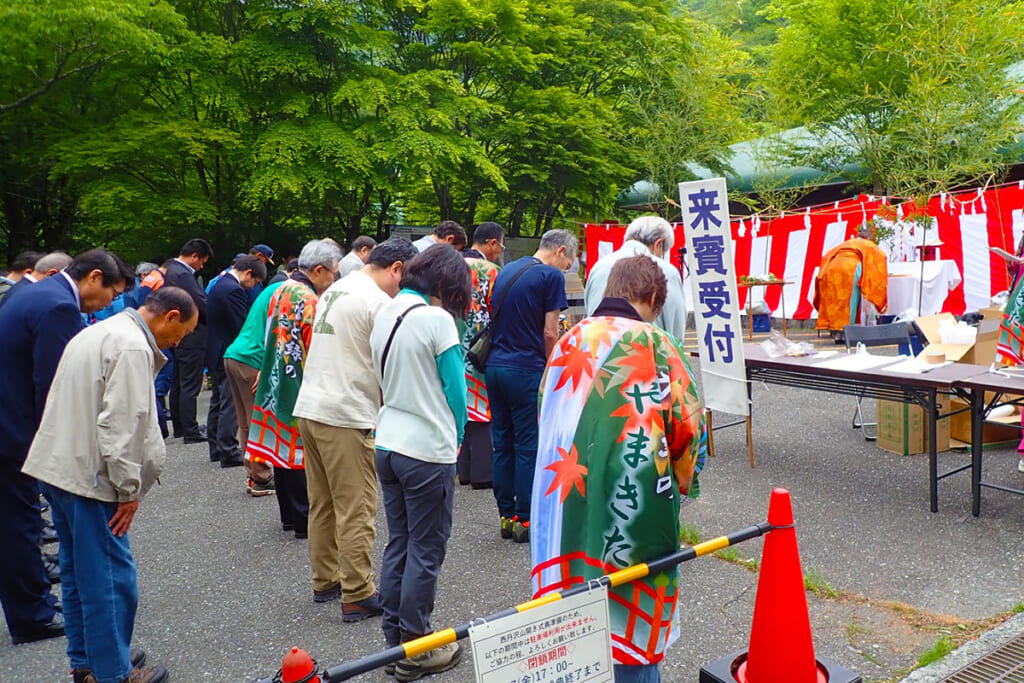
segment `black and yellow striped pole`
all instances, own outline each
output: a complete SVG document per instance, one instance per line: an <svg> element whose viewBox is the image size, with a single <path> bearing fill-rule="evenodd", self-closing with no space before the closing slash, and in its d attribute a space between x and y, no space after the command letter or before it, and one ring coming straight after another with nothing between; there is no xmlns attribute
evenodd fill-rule
<svg viewBox="0 0 1024 683"><path fill-rule="evenodd" d="M471 626L491 622L589 591L596 584L613 588L671 568L680 564L718 551L736 544L762 536L774 528L767 522L763 522L724 536L717 537L654 560L629 567L561 592L549 594L459 626L439 631L368 656L332 667L319 675L325 683L336 683L429 651L467 637ZM260 679L255 683L274 683L274 679Z"/></svg>

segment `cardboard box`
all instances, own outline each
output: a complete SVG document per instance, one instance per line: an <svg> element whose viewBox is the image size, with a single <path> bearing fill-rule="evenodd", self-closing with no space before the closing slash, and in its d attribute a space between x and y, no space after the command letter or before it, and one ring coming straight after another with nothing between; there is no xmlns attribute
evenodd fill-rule
<svg viewBox="0 0 1024 683"><path fill-rule="evenodd" d="M1021 438L1021 430L1014 425L1019 425L1021 420L1021 414L1015 414L1009 416L987 420L983 428L982 445L1009 443L1017 443ZM969 410L949 417L949 436L959 441L970 444L972 440L972 417ZM967 403L957 398L953 398L950 403L952 411L970 407ZM986 403L994 396L991 392L986 392Z"/></svg>
<svg viewBox="0 0 1024 683"><path fill-rule="evenodd" d="M976 340L973 345L957 344L944 344L940 343L939 325L942 320L956 321L952 314L944 313L932 316L924 316L916 319L916 323L928 341L922 353L935 351L944 353L947 360L955 362L988 366L995 361L999 332L1000 319L994 316L983 319L978 329Z"/></svg>
<svg viewBox="0 0 1024 683"><path fill-rule="evenodd" d="M878 400L877 405L877 443L880 448L904 456L928 452L927 425L923 408L915 404ZM950 437L950 417L936 421L937 450L941 452L949 449ZM945 403L940 402L939 409L940 413L946 412Z"/></svg>

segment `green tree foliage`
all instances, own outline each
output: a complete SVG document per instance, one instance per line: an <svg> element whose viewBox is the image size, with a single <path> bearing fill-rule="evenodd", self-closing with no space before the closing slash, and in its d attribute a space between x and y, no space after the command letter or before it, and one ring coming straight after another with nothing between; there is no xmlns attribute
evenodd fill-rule
<svg viewBox="0 0 1024 683"><path fill-rule="evenodd" d="M129 258L161 258L195 233L210 238L221 256L262 240L285 252L309 237L331 235L342 241L361 232L382 233L387 222L428 223L450 217L468 224L491 218L505 222L514 234L531 234L563 218L607 216L617 191L670 157L708 160L729 137L730 118L698 120L716 113L718 98L699 99L690 87L721 97L715 79L725 79L730 68L709 69L721 45L695 34L695 24L669 0L318 0L300 3L277 0L11 0L0 7L0 242L9 256L27 247L75 249L105 243ZM651 134L662 104L689 118L687 125ZM635 143L684 131L683 145L647 149Z"/></svg>
<svg viewBox="0 0 1024 683"><path fill-rule="evenodd" d="M853 161L862 161L868 175L863 181L878 194L925 195L978 181L999 170L1005 161L999 152L1020 132L1021 100L1014 84L1004 69L1020 58L1021 5L993 0L773 0L771 16L785 23L773 52L766 85L790 122L806 122L822 144L809 159L809 163L837 170Z"/></svg>

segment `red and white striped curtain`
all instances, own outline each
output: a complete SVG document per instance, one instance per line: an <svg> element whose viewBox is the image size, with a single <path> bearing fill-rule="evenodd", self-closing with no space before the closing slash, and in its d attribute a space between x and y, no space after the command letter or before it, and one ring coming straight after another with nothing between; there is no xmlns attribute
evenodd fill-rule
<svg viewBox="0 0 1024 683"><path fill-rule="evenodd" d="M861 195L853 199L763 220L755 216L734 220L732 224L733 248L737 276L772 274L794 284L754 290L776 317L780 316L784 296L786 315L797 320L817 317L812 305L814 276L825 252L855 235L862 222L871 220L886 200ZM988 250L996 246L1013 253L1024 232L1024 182L1002 187L933 197L926 210L936 221L939 235L929 233L928 238L941 240L940 258L955 262L963 282L948 294L942 311L957 314L986 307L992 296L1009 288L1009 279L1005 261ZM587 265L592 265L602 255L618 248L622 244L625 225L585 225ZM678 247L685 245L682 225L676 225L672 262L679 266ZM739 294L741 308L746 306L747 289L740 289ZM685 287L686 297L690 297L689 287Z"/></svg>

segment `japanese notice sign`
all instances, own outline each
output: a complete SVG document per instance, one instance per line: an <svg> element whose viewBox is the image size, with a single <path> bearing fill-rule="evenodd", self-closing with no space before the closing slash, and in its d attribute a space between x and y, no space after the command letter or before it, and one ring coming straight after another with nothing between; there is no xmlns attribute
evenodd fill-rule
<svg viewBox="0 0 1024 683"><path fill-rule="evenodd" d="M609 683L615 680L612 667L607 588L600 586L590 591L491 622L470 627L470 637L477 683Z"/></svg>
<svg viewBox="0 0 1024 683"><path fill-rule="evenodd" d="M686 259L692 289L705 407L732 414L749 414L741 324L739 313L726 182L723 177L708 180L680 183L679 187L687 250Z"/></svg>

